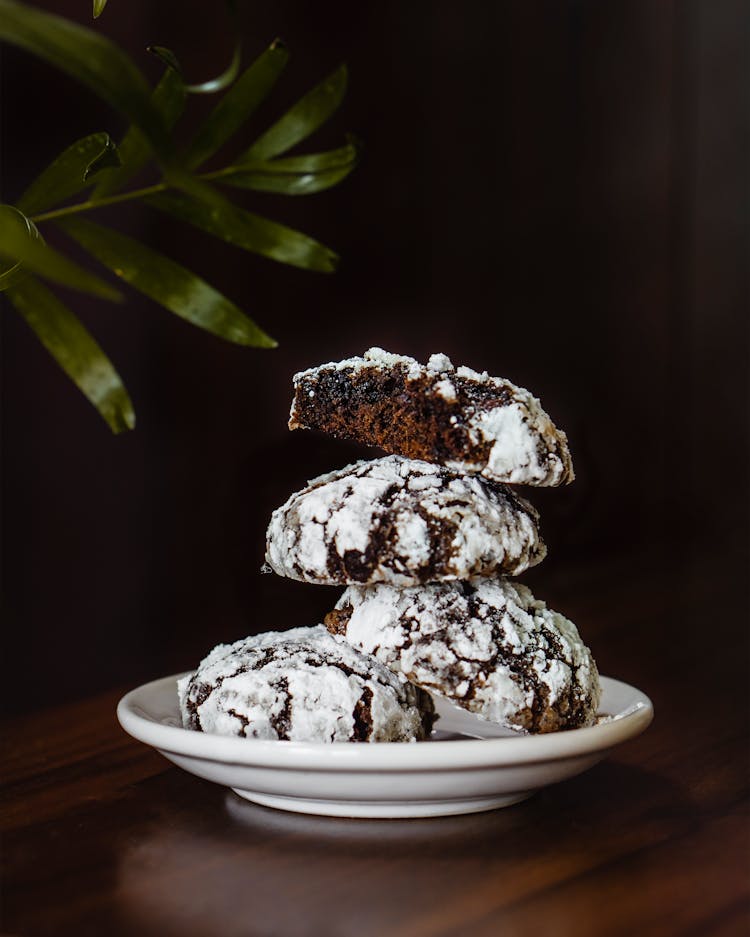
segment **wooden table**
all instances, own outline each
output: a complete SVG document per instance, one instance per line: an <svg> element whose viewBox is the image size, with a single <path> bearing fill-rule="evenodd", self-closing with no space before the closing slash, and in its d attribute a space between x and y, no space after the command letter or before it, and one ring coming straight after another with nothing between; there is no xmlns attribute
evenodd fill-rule
<svg viewBox="0 0 750 937"><path fill-rule="evenodd" d="M117 935L291 937L481 935L745 935L750 932L748 869L747 625L742 608L741 579L706 574L704 565L685 556L669 569L616 562L549 581L548 588L582 624L604 672L636 684L653 696L657 716L651 728L591 771L510 808L472 816L406 821L345 820L300 816L257 807L177 769L121 732L113 714L120 691L15 720L6 728L5 793L2 816L4 877L3 934L113 937Z"/></svg>

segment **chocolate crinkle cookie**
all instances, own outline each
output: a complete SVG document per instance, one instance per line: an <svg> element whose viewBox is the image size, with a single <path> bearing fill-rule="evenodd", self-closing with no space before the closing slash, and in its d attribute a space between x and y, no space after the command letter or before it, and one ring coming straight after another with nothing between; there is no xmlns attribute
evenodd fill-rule
<svg viewBox="0 0 750 937"><path fill-rule="evenodd" d="M342 635L357 648L374 656L418 685L496 723L538 733L587 726L594 722L600 697L598 671L574 624L533 597L528 588L510 581L485 579L461 583L439 584L398 590L386 585L348 588L325 622L331 632Z"/></svg>
<svg viewBox="0 0 750 937"><path fill-rule="evenodd" d="M516 574L541 561L547 553L537 529L538 515L533 507L507 487L475 476L467 476L428 462L391 456L372 461L362 461L315 479L273 513L267 534L266 561L275 572L294 579L323 584L364 584L385 582L401 586L505 573Z"/></svg>
<svg viewBox="0 0 750 937"><path fill-rule="evenodd" d="M462 367L456 368L445 354L434 354L425 366L411 358L372 348L363 355L315 367L294 375L294 394L289 423L290 429L303 428L320 430L342 439L352 439L406 457L440 463L506 483L553 486L569 483L575 478L565 433L558 430L533 394L504 379Z"/></svg>
<svg viewBox="0 0 750 937"><path fill-rule="evenodd" d="M261 739L313 742L413 742L429 737L435 711L429 694L339 638L333 636L321 625L282 632L271 632L243 639L231 645L218 645L201 663L195 673L178 681L179 702L184 728L215 734Z"/></svg>

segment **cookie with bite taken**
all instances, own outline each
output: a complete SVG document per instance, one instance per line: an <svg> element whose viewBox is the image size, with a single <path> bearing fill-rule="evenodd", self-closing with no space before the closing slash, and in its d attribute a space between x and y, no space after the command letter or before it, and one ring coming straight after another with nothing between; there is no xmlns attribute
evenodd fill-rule
<svg viewBox="0 0 750 937"><path fill-rule="evenodd" d="M573 481L574 473L566 435L555 426L537 399L528 391L506 380L464 367L456 368L444 354L434 354L424 366L411 358L372 348L363 355L314 367L294 375L294 395L289 422L290 429L305 428L323 431L337 437L379 447L390 453L445 465L463 472L477 473L499 482L553 487Z"/></svg>

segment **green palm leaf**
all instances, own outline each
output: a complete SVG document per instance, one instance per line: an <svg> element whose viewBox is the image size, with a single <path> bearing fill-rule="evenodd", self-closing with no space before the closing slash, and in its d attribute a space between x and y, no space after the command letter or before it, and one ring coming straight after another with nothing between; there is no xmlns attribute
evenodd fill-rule
<svg viewBox="0 0 750 937"><path fill-rule="evenodd" d="M123 280L167 309L195 325L234 343L259 347L275 347L276 343L233 303L209 284L171 259L116 231L80 218L68 218L57 224L89 253Z"/></svg>
<svg viewBox="0 0 750 937"><path fill-rule="evenodd" d="M96 169L103 170L101 159L114 156L117 166L120 162L115 144L107 133L102 132L89 135L77 141L62 152L36 179L17 202L17 207L27 215L38 213L61 203L93 183L91 177Z"/></svg>
<svg viewBox="0 0 750 937"><path fill-rule="evenodd" d="M30 275L8 290L8 296L12 304L60 366L96 408L115 434L135 426L135 416L130 398L115 368L94 339L76 316L41 283Z"/></svg>
<svg viewBox="0 0 750 937"><path fill-rule="evenodd" d="M108 196L122 189L132 177L146 165L152 155L151 148L146 138L136 125L132 125L128 130L118 148L121 164L120 168L103 171L99 180L92 193L92 198L98 199ZM160 117L166 132L171 131L184 111L186 96L184 82L179 72L171 68L167 68L152 94L151 98L154 108Z"/></svg>
<svg viewBox="0 0 750 937"><path fill-rule="evenodd" d="M221 100L198 131L185 156L185 163L188 168L195 168L203 163L221 147L242 125L252 114L272 89L284 69L289 57L285 45L276 39L271 45L243 74Z"/></svg>
<svg viewBox="0 0 750 937"><path fill-rule="evenodd" d="M346 90L348 75L346 66L342 65L331 75L305 95L244 152L238 163L249 161L266 160L285 152L309 136L323 124L335 111L340 105Z"/></svg>
<svg viewBox="0 0 750 937"><path fill-rule="evenodd" d="M233 205L209 186L192 184L189 191L169 191L147 197L147 203L234 246L280 262L312 271L330 273L336 269L339 258L334 252L309 236Z"/></svg>
<svg viewBox="0 0 750 937"><path fill-rule="evenodd" d="M229 65L225 71L215 78L201 83L187 85L186 90L193 94L213 94L223 90L234 82L239 72L241 61L241 42L237 41L234 48L232 58Z"/></svg>
<svg viewBox="0 0 750 937"><path fill-rule="evenodd" d="M170 152L170 142L150 98L150 89L144 76L127 55L114 43L92 30L74 23L67 19L32 8L15 0L0 0L0 39L21 47L59 68L86 86L118 111L128 116L143 132L156 152L165 158Z"/></svg>
<svg viewBox="0 0 750 937"><path fill-rule="evenodd" d="M249 163L239 166L232 166L216 174L214 181L234 187L290 195L308 195L330 188L348 176L358 164L359 148L353 143L337 149L321 153L262 162Z"/></svg>
<svg viewBox="0 0 750 937"><path fill-rule="evenodd" d="M44 243L33 225L20 212L9 206L0 206L0 256L13 263L20 262L22 271L36 273L47 280L110 300L121 300L121 294L109 284L80 266Z"/></svg>

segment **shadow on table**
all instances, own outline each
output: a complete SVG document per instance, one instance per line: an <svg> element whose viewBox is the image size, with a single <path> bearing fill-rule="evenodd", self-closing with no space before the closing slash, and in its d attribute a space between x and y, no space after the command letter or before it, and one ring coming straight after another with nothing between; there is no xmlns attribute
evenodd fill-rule
<svg viewBox="0 0 750 937"><path fill-rule="evenodd" d="M257 806L212 785L204 785L204 802L195 797L195 779L169 772L163 776L152 819L144 833L121 850L116 908L134 934L224 937L261 934L303 937L356 933L360 935L407 934L418 925L425 933L440 932L441 915L452 909L489 902L498 910L607 862L686 832L699 821L699 813L677 786L655 774L609 761L578 778L549 789L523 803L489 813L417 820L353 820L286 813Z"/></svg>

